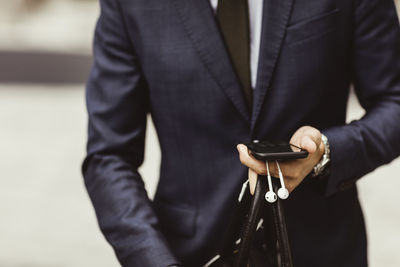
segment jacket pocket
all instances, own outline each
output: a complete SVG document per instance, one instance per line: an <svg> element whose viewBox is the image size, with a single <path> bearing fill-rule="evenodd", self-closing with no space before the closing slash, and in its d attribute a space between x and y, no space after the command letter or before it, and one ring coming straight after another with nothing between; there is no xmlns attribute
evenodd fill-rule
<svg viewBox="0 0 400 267"><path fill-rule="evenodd" d="M179 204L177 205L157 200L153 202L155 211L159 220L160 226L161 229L166 236L177 235L186 237L190 237L194 235L195 231L195 221L197 212L194 208Z"/></svg>
<svg viewBox="0 0 400 267"><path fill-rule="evenodd" d="M336 29L338 20L339 9L335 9L330 11L295 23L288 26L287 30L285 43L289 46L303 41L310 40L317 37L322 36L331 31Z"/></svg>

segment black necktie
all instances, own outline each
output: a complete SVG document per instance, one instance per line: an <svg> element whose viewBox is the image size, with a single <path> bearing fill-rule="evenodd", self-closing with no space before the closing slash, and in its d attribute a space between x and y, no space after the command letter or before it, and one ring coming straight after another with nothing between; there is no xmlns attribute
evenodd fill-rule
<svg viewBox="0 0 400 267"><path fill-rule="evenodd" d="M248 0L218 0L217 16L217 20L219 24L221 32L235 70L238 76L246 98L246 101L251 109L252 103L252 90L251 85L250 62L250 46L249 21Z"/></svg>

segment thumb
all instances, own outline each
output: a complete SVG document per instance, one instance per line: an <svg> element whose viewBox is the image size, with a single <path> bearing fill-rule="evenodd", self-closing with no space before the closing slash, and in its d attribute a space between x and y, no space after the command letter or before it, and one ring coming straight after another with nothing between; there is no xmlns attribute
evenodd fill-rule
<svg viewBox="0 0 400 267"><path fill-rule="evenodd" d="M321 134L317 129L310 127L303 132L302 138L301 136L300 146L304 149L308 151L310 153L314 153L317 149L319 146L321 142Z"/></svg>
<svg viewBox="0 0 400 267"><path fill-rule="evenodd" d="M257 178L258 176L256 172L249 168L248 171L248 176L250 188L250 193L253 195L254 194L257 181Z"/></svg>
<svg viewBox="0 0 400 267"><path fill-rule="evenodd" d="M317 147L313 139L308 136L303 136L301 140L301 148L302 148L306 150L310 153L314 153L316 151Z"/></svg>

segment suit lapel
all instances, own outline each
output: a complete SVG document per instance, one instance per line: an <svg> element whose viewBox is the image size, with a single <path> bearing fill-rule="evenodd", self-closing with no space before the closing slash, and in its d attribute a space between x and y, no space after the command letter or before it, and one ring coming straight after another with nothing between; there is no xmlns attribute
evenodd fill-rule
<svg viewBox="0 0 400 267"><path fill-rule="evenodd" d="M253 130L259 115L260 111L262 107L266 93L271 84L271 81L286 31L287 24L290 16L294 0L264 0L262 25L262 29L260 51L256 87L254 92L253 105L253 110L251 123L251 127Z"/></svg>
<svg viewBox="0 0 400 267"><path fill-rule="evenodd" d="M250 123L250 113L245 100L243 92L230 60L229 56L222 38L213 12L208 0L173 0L176 8L187 33L202 61L218 84L245 120Z"/></svg>

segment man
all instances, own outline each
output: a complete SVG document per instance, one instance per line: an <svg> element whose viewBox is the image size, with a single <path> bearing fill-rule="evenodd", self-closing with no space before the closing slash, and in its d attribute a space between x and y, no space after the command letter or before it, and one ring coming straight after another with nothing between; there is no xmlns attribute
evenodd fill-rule
<svg viewBox="0 0 400 267"><path fill-rule="evenodd" d="M265 166L250 156L243 145L238 146L241 164L236 149L237 144L256 139L274 141L285 140L301 146L309 151L309 158L281 165L291 195L285 202L288 229L295 266L367 266L365 227L355 184L356 180L381 165L389 162L400 154L400 28L392 0L274 0L255 1L225 0L216 1L198 0L101 0L101 14L96 28L94 46L94 64L87 86L89 121L88 155L83 166L86 186L95 208L101 229L123 266L202 266L211 257L224 233L242 184L247 178L247 166L253 190L256 173L265 174ZM159 185L153 202L148 199L138 169L143 159L146 114L150 112L157 130L162 154ZM345 126L346 106L351 82L367 114L361 119ZM272 173L276 175L276 170L271 166Z"/></svg>

